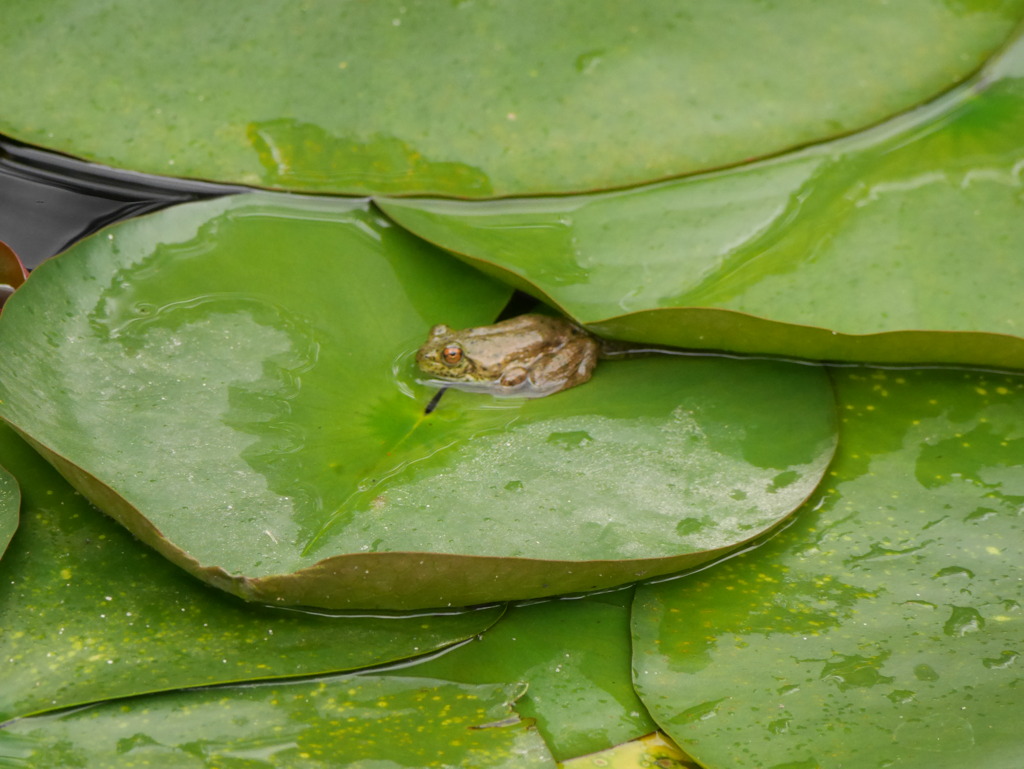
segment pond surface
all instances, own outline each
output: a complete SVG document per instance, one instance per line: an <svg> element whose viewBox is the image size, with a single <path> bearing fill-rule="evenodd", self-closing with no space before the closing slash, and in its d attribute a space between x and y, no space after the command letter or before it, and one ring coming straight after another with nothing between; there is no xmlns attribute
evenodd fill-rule
<svg viewBox="0 0 1024 769"><path fill-rule="evenodd" d="M35 148L0 136L0 238L11 246L29 269L65 249L78 240L113 222L154 211L178 203L207 198L240 191L244 188L118 170Z"/></svg>

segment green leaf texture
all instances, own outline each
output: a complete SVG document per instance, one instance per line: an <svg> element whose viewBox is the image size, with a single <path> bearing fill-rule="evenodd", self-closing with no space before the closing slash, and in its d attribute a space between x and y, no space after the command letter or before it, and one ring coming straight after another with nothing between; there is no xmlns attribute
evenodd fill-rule
<svg viewBox="0 0 1024 769"><path fill-rule="evenodd" d="M1024 13L1021 0L905 0L897 4L874 0L850 4L787 0L768 4L754 0L703 3L546 0L477 0L443 3L403 0L354 3L272 0L220 3L123 0L84 5L74 0L20 0L6 3L0 35L0 71L19 73L0 82L0 130L16 138L118 167L156 173L309 191L421 194L485 197L579 191L625 186L738 163L862 128L933 97L969 75L1003 42Z"/></svg>
<svg viewBox="0 0 1024 769"><path fill-rule="evenodd" d="M1019 662L1024 636L1024 584L1019 573L1024 485L1020 467L1024 438L1024 378L962 371L892 371L854 369L836 372L843 421L841 447L829 480L787 530L761 548L689 578L638 588L634 609L634 664L638 691L659 724L705 767L886 765L903 769L949 769L969 763L1004 769L1019 765L1024 702L1019 695Z"/></svg>
<svg viewBox="0 0 1024 769"><path fill-rule="evenodd" d="M424 411L433 391L417 383L410 356L437 320L457 326L494 317L509 291L391 226L364 205L259 194L183 206L109 228L38 269L0 319L0 344L13 350L0 361L0 412L92 500L165 555L200 578L251 600L339 608L416 608L474 604L604 587L703 563L773 528L813 491L835 448L831 385L822 369L775 362L662 355L608 363L589 384L555 396L531 401L449 392L431 414Z"/></svg>
<svg viewBox="0 0 1024 769"><path fill-rule="evenodd" d="M321 674L389 663L433 652L483 632L501 616L501 608L442 614L351 616L338 613L287 610L249 605L197 581L141 545L129 533L95 509L6 426L0 427L0 461L17 475L24 493L23 523L0 565L0 658L4 667L0 692L0 722L18 716L155 691L233 682Z"/></svg>

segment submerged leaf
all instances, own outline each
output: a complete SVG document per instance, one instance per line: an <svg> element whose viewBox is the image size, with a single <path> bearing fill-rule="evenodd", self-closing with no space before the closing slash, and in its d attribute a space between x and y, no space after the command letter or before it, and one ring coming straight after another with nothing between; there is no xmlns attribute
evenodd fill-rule
<svg viewBox="0 0 1024 769"><path fill-rule="evenodd" d="M638 691L658 723L704 766L888 766L915 769L976 765L1008 768L1019 763L1024 700L1019 695L1019 663L1024 635L1024 585L1019 574L1024 495L1024 378L963 371L892 372L860 369L835 372L844 432L831 477L792 527L755 551L688 578L638 588L634 608L634 665Z"/></svg>
<svg viewBox="0 0 1024 769"><path fill-rule="evenodd" d="M102 700L156 691L238 681L320 674L388 663L434 651L483 632L501 616L501 608L433 615L350 616L249 605L200 583L138 544L127 532L92 507L6 426L0 426L0 461L17 475L24 493L23 522L0 566L0 658L4 664L0 694L0 720Z"/></svg>
<svg viewBox="0 0 1024 769"><path fill-rule="evenodd" d="M361 205L259 194L184 206L110 228L39 268L0 320L0 342L20 341L0 362L0 412L95 502L175 562L209 582L250 599L341 608L465 605L605 587L696 565L728 551L776 526L812 492L831 456L836 438L830 384L822 369L775 362L666 356L607 362L587 384L546 399L520 400L450 391L432 413L424 413L432 392L416 382L410 356L438 320L462 327L495 315L507 291L393 227Z"/></svg>
<svg viewBox="0 0 1024 769"><path fill-rule="evenodd" d="M1024 318L1018 293L1024 277L1019 243L1024 242L1024 36L973 81L941 101L865 133L734 170L621 192L567 198L472 202L429 200L380 200L381 207L402 226L458 254L476 266L551 302L601 335L656 344L832 360L980 364L1024 368Z"/></svg>
<svg viewBox="0 0 1024 769"><path fill-rule="evenodd" d="M417 767L479 767L483 769L555 768L542 739L511 708L523 690L515 685L466 686L445 682L364 676L297 683L211 689L154 696L17 721L0 730L0 764L59 769L70 766L134 767L143 766L206 767L372 767L383 769Z"/></svg>
<svg viewBox="0 0 1024 769"><path fill-rule="evenodd" d="M0 81L0 130L19 139L134 170L311 191L429 194L482 197L577 191L618 187L729 165L861 128L928 99L969 75L1007 36L1024 13L1022 0L905 0L901 2L817 3L795 0L699 3L535 0L430 3L395 0L355 3L250 0L245 4L191 3L187 13L165 1L113 0L84 7L74 0L8 4L0 34L0 71L19 73Z"/></svg>
<svg viewBox="0 0 1024 769"><path fill-rule="evenodd" d="M526 695L516 704L519 714L533 719L555 757L561 759L591 753L655 730L655 725L632 687L628 613L633 591L626 589L614 593L511 607L501 621L481 637L422 663L401 668L400 674L471 683L522 682L528 686Z"/></svg>

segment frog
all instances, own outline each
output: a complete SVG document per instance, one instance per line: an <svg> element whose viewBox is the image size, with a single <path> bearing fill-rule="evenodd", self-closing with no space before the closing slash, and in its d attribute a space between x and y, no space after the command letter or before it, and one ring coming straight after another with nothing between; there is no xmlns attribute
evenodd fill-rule
<svg viewBox="0 0 1024 769"><path fill-rule="evenodd" d="M463 389L478 390L498 395L546 396L588 382L601 354L601 342L579 326L563 318L533 313L529 313L490 325L455 330L444 324L435 325L430 331L428 341L417 351L416 362L423 373Z"/></svg>

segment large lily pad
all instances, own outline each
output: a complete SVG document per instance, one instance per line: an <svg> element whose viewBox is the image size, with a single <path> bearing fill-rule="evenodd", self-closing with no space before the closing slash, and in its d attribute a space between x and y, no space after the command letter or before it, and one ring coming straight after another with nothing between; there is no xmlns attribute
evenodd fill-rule
<svg viewBox="0 0 1024 769"><path fill-rule="evenodd" d="M378 0L372 3L303 2L192 3L186 9L157 0L118 0L88 6L73 0L7 3L0 35L0 71L18 74L0 81L0 130L22 140L134 170L305 190L420 193L478 197L585 190L627 185L736 163L863 127L927 99L967 76L1001 43L1024 13L1022 0L915 0L842 3L742 0L681 5L673 0L628 4L610 1L582 5L572 0L489 0L443 3Z"/></svg>
<svg viewBox="0 0 1024 769"><path fill-rule="evenodd" d="M608 363L587 385L545 399L496 401L480 394L449 393L430 415L423 410L433 392L415 382L408 357L435 321L461 325L493 317L508 292L388 224L361 204L285 198L264 194L184 206L115 226L40 267L14 297L0 322L0 414L30 438L87 496L175 562L213 584L253 600L337 607L411 607L461 605L609 586L706 562L773 527L801 503L816 485L834 449L833 407L828 377L818 368L774 362L664 356Z"/></svg>
<svg viewBox="0 0 1024 769"><path fill-rule="evenodd" d="M0 568L0 658L4 664L0 697L0 723L17 716L161 690L351 670L427 654L483 632L501 616L501 607L436 615L348 616L251 606L202 584L139 544L129 533L91 506L6 426L0 426L0 460L19 477L24 493L23 523Z"/></svg>
<svg viewBox="0 0 1024 769"><path fill-rule="evenodd" d="M637 689L658 723L705 767L763 766L767 767L886 766L907 769L945 769L970 764L998 769L1019 767L1022 751L1020 725L1024 715L1019 668L1024 636L1024 585L1020 573L1024 491L1020 462L1024 445L1024 378L970 372L851 370L836 373L843 418L841 447L829 479L794 525L761 548L689 578L638 588L634 609L635 664Z"/></svg>
<svg viewBox="0 0 1024 769"><path fill-rule="evenodd" d="M1024 317L1018 292L1024 276L1019 244L1024 241L1024 198L1021 194L1024 148L1024 41L1023 37L971 83L937 103L863 134L734 170L622 192L564 198L481 202L381 200L382 209L405 227L554 304L602 335L674 346L796 356L818 359L900 362L948 362L1024 367Z"/></svg>
<svg viewBox="0 0 1024 769"><path fill-rule="evenodd" d="M516 716L511 706L523 690L517 685L468 686L445 682L366 677L174 693L22 720L0 729L0 765L60 769L71 766L116 767L162 766L167 767L373 767L382 769L479 767L501 769L539 768L554 769L555 764L538 734Z"/></svg>

